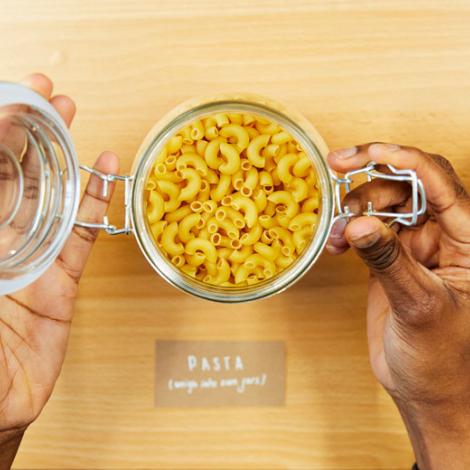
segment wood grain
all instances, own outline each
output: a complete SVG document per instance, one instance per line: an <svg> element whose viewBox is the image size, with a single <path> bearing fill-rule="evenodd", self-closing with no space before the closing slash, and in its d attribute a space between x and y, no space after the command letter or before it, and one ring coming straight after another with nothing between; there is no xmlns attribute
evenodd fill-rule
<svg viewBox="0 0 470 470"><path fill-rule="evenodd" d="M61 378L41 418L28 430L14 468L48 469L71 468L172 468L407 469L413 459L404 428L392 403L373 378L369 368L365 332L366 271L351 253L337 260L324 256L305 278L286 293L261 302L236 307L211 304L181 294L154 274L131 238L102 236L96 245L81 286L68 354ZM31 71L42 71L54 78L57 92L73 95L80 109L72 131L82 163L91 164L99 152L108 147L121 155L123 173L128 172L138 146L153 123L182 100L207 92L239 90L265 94L297 108L312 121L332 148L373 140L414 144L449 157L466 183L470 183L470 52L470 1L265 0L224 2L219 0L100 0L15 0L2 0L0 23L0 57L3 79L14 80ZM154 343L157 338L195 340L283 340L287 347L287 402L284 408L165 410L153 408ZM122 220L119 189L110 216L112 220Z"/></svg>

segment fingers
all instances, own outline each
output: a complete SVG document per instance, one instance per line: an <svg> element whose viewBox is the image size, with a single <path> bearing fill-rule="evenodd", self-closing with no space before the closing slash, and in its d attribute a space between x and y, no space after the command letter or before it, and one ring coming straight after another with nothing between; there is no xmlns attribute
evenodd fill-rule
<svg viewBox="0 0 470 470"><path fill-rule="evenodd" d="M19 158L20 158L22 150L24 149L26 140L26 134L24 129L16 125L12 124L11 119L2 116L0 120L0 141L6 146ZM46 75L39 73L27 75L19 83L33 90L47 100L49 100L53 89L53 83ZM24 111L24 107L17 105L7 107L5 115L12 114L18 111Z"/></svg>
<svg viewBox="0 0 470 470"><path fill-rule="evenodd" d="M411 189L410 185L404 182L400 182L376 179L361 185L354 189L345 196L343 203L344 206L348 206L352 213L360 216L368 207L368 202L371 202L375 210L382 210L389 207L405 203L411 194Z"/></svg>
<svg viewBox="0 0 470 470"><path fill-rule="evenodd" d="M350 247L344 236L344 231L347 223L347 219L338 219L333 225L326 245L326 249L330 255L338 255L344 253Z"/></svg>
<svg viewBox="0 0 470 470"><path fill-rule="evenodd" d="M53 90L53 82L45 75L41 73L34 73L23 78L20 83L30 88L39 94L44 98L50 101L61 116L67 126L70 126L76 110L75 104L69 97L62 95L58 95L51 98Z"/></svg>
<svg viewBox="0 0 470 470"><path fill-rule="evenodd" d="M362 215L368 208L368 203L371 202L374 209L381 211L395 205L404 204L407 200L411 192L410 184L376 179L361 185L354 189L346 195L343 201L343 206L347 206L353 214ZM340 219L333 225L326 248L329 253L334 255L343 253L349 246L344 236L344 231L346 224L345 219Z"/></svg>
<svg viewBox="0 0 470 470"><path fill-rule="evenodd" d="M50 102L54 107L60 115L68 128L71 124L76 112L76 106L74 102L70 97L63 95L58 95L51 98Z"/></svg>
<svg viewBox="0 0 470 470"><path fill-rule="evenodd" d="M53 90L53 82L45 75L41 73L35 73L26 76L19 82L22 84L30 88L42 96L46 99L49 100Z"/></svg>
<svg viewBox="0 0 470 470"><path fill-rule="evenodd" d="M393 144L384 144L374 143L332 152L328 157L328 161L332 168L341 172L346 172L363 166L370 161L374 161L380 164L390 164L400 169L410 169L416 171L417 175L422 181L426 190L427 201L443 230L454 239L463 242L470 242L470 199L463 186L449 163L442 157L425 153L418 149L407 147L403 147Z"/></svg>
<svg viewBox="0 0 470 470"><path fill-rule="evenodd" d="M348 224L345 231L345 236L348 242L365 262L374 276L378 279L384 290L395 314L407 321L413 322L419 316L429 313L429 308L436 296L436 290L442 287L437 285L435 277L432 273L415 261L403 247L394 231L385 225L378 219L374 217L359 217Z"/></svg>
<svg viewBox="0 0 470 470"><path fill-rule="evenodd" d="M20 81L21 84L30 88L37 93L50 102L57 111L65 123L68 128L74 117L76 110L75 104L71 98L63 95L58 95L51 98L53 87L52 81L46 76L39 73L35 73L27 76ZM12 125L11 118L4 118L0 119L0 141L12 151L20 160L24 152L27 140L27 135L24 129L18 126ZM13 105L8 108L9 113L13 114L17 111L24 111L23 107L17 105Z"/></svg>
<svg viewBox="0 0 470 470"><path fill-rule="evenodd" d="M441 230L439 226L435 221L431 219L417 229L400 231L399 237L402 244L409 248L409 251L412 257L419 263L430 269L434 269L438 264L439 260L440 248Z"/></svg>
<svg viewBox="0 0 470 470"><path fill-rule="evenodd" d="M75 226L58 259L61 266L74 280L78 282L84 268L92 247L98 235L98 230ZM110 185L110 190L107 198L102 197L102 183L97 176L92 175L89 181L82 199L76 220L94 223L101 223L106 212L114 189L114 184ZM104 152L99 157L95 164L94 168L103 173L111 173L116 174L119 170L119 162L117 156L110 152Z"/></svg>

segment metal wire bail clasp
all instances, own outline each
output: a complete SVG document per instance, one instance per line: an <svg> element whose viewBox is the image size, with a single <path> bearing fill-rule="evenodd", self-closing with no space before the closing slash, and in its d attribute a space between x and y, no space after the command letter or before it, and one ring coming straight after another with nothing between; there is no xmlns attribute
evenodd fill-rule
<svg viewBox="0 0 470 470"><path fill-rule="evenodd" d="M131 195L131 185L133 178L132 176L124 176L112 174L106 174L85 165L80 165L80 168L84 171L96 176L102 181L102 196L107 197L109 193L109 184L116 181L124 181L124 204L125 214L124 227L119 228L109 223L108 217L104 215L102 223L94 223L82 221L75 221L75 225L87 228L100 229L104 229L109 235L128 234L132 232L131 223L131 205L130 201Z"/></svg>
<svg viewBox="0 0 470 470"><path fill-rule="evenodd" d="M366 174L368 183L374 179L380 179L404 182L410 183L412 189L411 198L411 211L406 213L386 212L378 211L374 210L372 201L367 202L367 210L362 215L394 219L389 222L390 225L396 222L407 226L411 226L416 224L418 217L426 212L426 196L424 187L421 181L413 170L406 169L400 170L391 165L386 165L391 173L384 173L380 172L375 169L376 162L370 162L365 167L345 173L343 177L339 177L333 174L332 177L334 181L334 193L336 205L338 209L338 213L334 220L342 218L348 219L353 216L361 215L352 213L347 205L342 205L341 189L343 186L346 194L351 190L352 177L359 174Z"/></svg>

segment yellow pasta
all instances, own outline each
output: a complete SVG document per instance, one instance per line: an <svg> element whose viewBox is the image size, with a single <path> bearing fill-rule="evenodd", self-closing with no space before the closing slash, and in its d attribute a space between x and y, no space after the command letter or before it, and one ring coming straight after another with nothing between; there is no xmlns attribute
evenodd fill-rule
<svg viewBox="0 0 470 470"><path fill-rule="evenodd" d="M262 273L265 278L273 276L276 271L275 265L273 261L269 259L258 253L249 256L245 261L243 265L251 269L259 267L263 268L262 269Z"/></svg>
<svg viewBox="0 0 470 470"><path fill-rule="evenodd" d="M251 199L245 196L240 193L235 193L232 198L232 207L236 210L240 210L244 215L247 227L250 228L256 224L258 216L258 211L255 202Z"/></svg>
<svg viewBox="0 0 470 470"><path fill-rule="evenodd" d="M267 121L269 122L267 124L263 124L260 120L261 119L257 118L257 122L255 125L256 129L262 134L269 135L273 135L278 133L281 129L277 124L272 122Z"/></svg>
<svg viewBox="0 0 470 470"><path fill-rule="evenodd" d="M295 245L297 254L300 254L305 248L308 242L312 235L314 230L313 226L306 225L299 229L293 232L293 241Z"/></svg>
<svg viewBox="0 0 470 470"><path fill-rule="evenodd" d="M200 252L198 252L192 255L185 254L185 256L187 263L191 266L196 267L196 268L200 266L204 263L206 259L206 255Z"/></svg>
<svg viewBox="0 0 470 470"><path fill-rule="evenodd" d="M238 211L229 206L225 206L218 208L215 212L215 218L219 221L223 220L227 218L233 222L234 226L240 229L244 228L246 224L243 215Z"/></svg>
<svg viewBox="0 0 470 470"><path fill-rule="evenodd" d="M145 183L146 213L149 229L157 247L174 267L197 281L226 288L252 286L269 279L287 269L304 253L315 233L321 200L314 167L300 144L280 125L262 116L233 112L223 112L190 122L168 139L155 158L153 166Z"/></svg>
<svg viewBox="0 0 470 470"><path fill-rule="evenodd" d="M262 256L267 259L273 262L280 253L280 249L278 249L268 244L260 242L258 242L254 244L254 251Z"/></svg>
<svg viewBox="0 0 470 470"><path fill-rule="evenodd" d="M252 227L249 231L245 233L241 236L240 241L242 245L252 245L257 242L260 238L262 234L263 229L259 223L258 223Z"/></svg>
<svg viewBox="0 0 470 470"><path fill-rule="evenodd" d="M217 172L211 169L208 169L207 180L210 184L217 184L219 180L219 175L218 177Z"/></svg>
<svg viewBox="0 0 470 470"><path fill-rule="evenodd" d="M235 173L239 169L240 165L240 157L238 152L233 145L225 142L220 143L220 153L224 156L226 161L220 165L219 164L218 170L223 174L231 175Z"/></svg>
<svg viewBox="0 0 470 470"><path fill-rule="evenodd" d="M245 179L243 185L244 187L249 188L253 192L256 187L258 183L259 177L259 173L257 169L253 167L252 168L247 171L246 170Z"/></svg>
<svg viewBox="0 0 470 470"><path fill-rule="evenodd" d="M277 173L281 182L285 183L289 183L293 178L292 171L292 167L297 163L298 159L298 154L287 154L282 157L279 161L277 168Z"/></svg>
<svg viewBox="0 0 470 470"><path fill-rule="evenodd" d="M261 188L257 188L253 194L252 198L257 208L258 213L262 213L265 209L268 203L266 194Z"/></svg>
<svg viewBox="0 0 470 470"><path fill-rule="evenodd" d="M318 190L316 193L303 202L301 212L313 212L318 209L319 205L319 197Z"/></svg>
<svg viewBox="0 0 470 470"><path fill-rule="evenodd" d="M225 282L229 281L229 280L231 273L230 269L230 265L226 259L224 258L219 258L216 264L216 267L217 271L216 276L214 280L216 285L219 285Z"/></svg>
<svg viewBox="0 0 470 470"><path fill-rule="evenodd" d="M224 175L220 175L220 179L218 180L217 185L211 192L210 195L212 199L217 202L221 201L229 194L232 181L231 177L226 174Z"/></svg>
<svg viewBox="0 0 470 470"><path fill-rule="evenodd" d="M248 134L251 140L252 139L261 134L253 127L247 127L245 126L244 128Z"/></svg>
<svg viewBox="0 0 470 470"><path fill-rule="evenodd" d="M200 120L196 120L192 125L191 131L190 134L191 138L196 141L200 140L204 137L205 133L205 129L204 126Z"/></svg>
<svg viewBox="0 0 470 470"><path fill-rule="evenodd" d="M192 213L193 212L190 206L191 205L185 205L180 207L176 210L165 215L165 219L168 223L175 222L179 222L186 216Z"/></svg>
<svg viewBox="0 0 470 470"><path fill-rule="evenodd" d="M180 205L179 195L180 193L180 189L178 185L172 182L164 180L160 180L162 181L158 181L157 186L160 193L166 198L164 202L164 212L169 213L175 211Z"/></svg>
<svg viewBox="0 0 470 470"><path fill-rule="evenodd" d="M221 138L217 137L210 142L206 147L204 157L207 164L211 169L216 170L220 167L220 165L224 163L223 159L219 157L220 144L225 141Z"/></svg>
<svg viewBox="0 0 470 470"><path fill-rule="evenodd" d="M164 212L164 205L165 203L163 197L159 193L155 191L151 191L149 197L149 206L147 212L147 216L150 223L152 224L158 221L163 218Z"/></svg>
<svg viewBox="0 0 470 470"><path fill-rule="evenodd" d="M196 267L186 264L182 266L181 265L180 269L182 272L191 277L196 277L197 272L197 268Z"/></svg>
<svg viewBox="0 0 470 470"><path fill-rule="evenodd" d="M230 121L227 115L228 114L218 113L220 114L215 114L214 117L217 127L219 127L219 128L225 125L230 123Z"/></svg>
<svg viewBox="0 0 470 470"><path fill-rule="evenodd" d="M215 217L211 217L207 222L207 228L210 233L215 233L221 230L231 239L239 239L240 234L238 229L235 225L230 219L226 218L220 220Z"/></svg>
<svg viewBox="0 0 470 470"><path fill-rule="evenodd" d="M210 185L205 179L201 180L201 184L199 192L196 197L197 197L197 200L202 202L206 202L209 200L210 196Z"/></svg>
<svg viewBox="0 0 470 470"><path fill-rule="evenodd" d="M192 145L186 144L184 144L181 146L180 153L195 153L196 151L196 147L193 143ZM173 156L177 157L177 154L173 154Z"/></svg>
<svg viewBox="0 0 470 470"><path fill-rule="evenodd" d="M271 141L272 144L281 145L286 143L290 141L292 138L287 132L283 131L280 131L282 132L277 133L272 136Z"/></svg>
<svg viewBox="0 0 470 470"><path fill-rule="evenodd" d="M182 137L182 143L185 144L192 144L193 142L193 140L191 136L191 129L189 126L185 126L180 132L180 133Z"/></svg>
<svg viewBox="0 0 470 470"><path fill-rule="evenodd" d="M196 237L191 231L197 227L202 217L199 213L191 213L182 219L178 226L178 236L182 243L187 243L191 239Z"/></svg>
<svg viewBox="0 0 470 470"><path fill-rule="evenodd" d="M299 157L293 168L293 174L298 177L303 178L305 178L308 174L308 173L311 168L311 164L308 158L302 153L303 154L299 154Z"/></svg>
<svg viewBox="0 0 470 470"><path fill-rule="evenodd" d="M160 242L160 237L165 227L167 226L168 222L163 220L161 220L151 225L151 231L154 238L159 244Z"/></svg>
<svg viewBox="0 0 470 470"><path fill-rule="evenodd" d="M292 236L292 233L286 228L280 226L269 229L269 233L274 240L278 240L281 242L282 246L281 250L282 254L286 255L290 255L294 252L295 246Z"/></svg>
<svg viewBox="0 0 470 470"><path fill-rule="evenodd" d="M194 254L199 253L204 254L209 261L215 263L217 260L217 253L215 248L208 239L200 238L202 237L198 237L190 240L185 246L182 252L186 251L186 253L194 255Z"/></svg>
<svg viewBox="0 0 470 470"><path fill-rule="evenodd" d="M240 169L232 175L232 184L234 189L238 191L243 187L244 181L244 175L242 169Z"/></svg>
<svg viewBox="0 0 470 470"><path fill-rule="evenodd" d="M179 255L183 254L185 249L182 243L175 240L178 234L178 225L175 221L164 228L162 234L161 239L161 243L163 248L168 254L172 256Z"/></svg>
<svg viewBox="0 0 470 470"><path fill-rule="evenodd" d="M278 225L276 219L271 216L266 214L263 214L259 216L258 220L263 229L268 229Z"/></svg>
<svg viewBox="0 0 470 470"><path fill-rule="evenodd" d="M279 154L280 148L280 146L276 144L269 144L261 152L263 156L268 157L276 158Z"/></svg>
<svg viewBox="0 0 470 470"><path fill-rule="evenodd" d="M191 168L185 168L177 171L182 179L188 183L184 186L181 190L178 196L179 201L190 201L194 199L201 188L201 182L202 182L200 174L195 170Z"/></svg>
<svg viewBox="0 0 470 470"><path fill-rule="evenodd" d="M184 169L190 167L194 169L199 172L202 176L206 177L208 173L208 168L207 164L200 154L191 152L192 153L184 153L176 159L176 169L179 170Z"/></svg>
<svg viewBox="0 0 470 470"><path fill-rule="evenodd" d="M226 259L230 256L233 251L232 249L224 247L217 249L217 253L219 258L223 258Z"/></svg>
<svg viewBox="0 0 470 470"><path fill-rule="evenodd" d="M227 113L227 115L231 123L240 124L244 123L243 122L243 115L238 113Z"/></svg>
<svg viewBox="0 0 470 470"><path fill-rule="evenodd" d="M231 124L224 127L220 130L219 135L228 139L229 142L236 144L239 151L241 151L247 148L249 143L250 137L246 129L240 125L235 124ZM234 142L231 141L234 139Z"/></svg>
<svg viewBox="0 0 470 470"><path fill-rule="evenodd" d="M297 215L290 220L288 227L292 232L299 230L305 226L309 226L313 228L317 222L317 214L313 213L304 212Z"/></svg>
<svg viewBox="0 0 470 470"><path fill-rule="evenodd" d="M309 189L307 184L304 179L298 177L294 177L290 182L288 188L291 192L296 202L300 202L308 197Z"/></svg>
<svg viewBox="0 0 470 470"><path fill-rule="evenodd" d="M254 137L248 146L247 151L247 156L249 160L255 167L259 168L263 168L265 164L265 157L261 156L260 152L263 148L267 146L271 136L265 134L261 134L261 135Z"/></svg>
<svg viewBox="0 0 470 470"><path fill-rule="evenodd" d="M204 157L206 146L207 148L208 142L205 140L198 140L196 143L196 152L202 157Z"/></svg>
<svg viewBox="0 0 470 470"><path fill-rule="evenodd" d="M288 191L285 190L281 191L276 191L269 195L267 199L277 205L282 205L285 209L285 215L291 218L295 216L299 211L299 205L295 200L292 193Z"/></svg>

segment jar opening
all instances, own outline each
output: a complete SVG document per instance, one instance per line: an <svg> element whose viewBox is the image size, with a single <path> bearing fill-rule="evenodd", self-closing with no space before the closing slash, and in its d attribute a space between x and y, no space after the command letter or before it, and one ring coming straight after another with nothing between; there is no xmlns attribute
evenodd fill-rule
<svg viewBox="0 0 470 470"><path fill-rule="evenodd" d="M225 302L242 302L262 298L282 291L299 279L317 259L327 239L334 210L329 170L323 158L326 153L326 146L316 132L304 118L292 115L281 106L273 105L265 99L235 97L204 100L198 103L193 101L182 105L157 124L144 142L137 158L135 169L135 182L132 193L133 211L133 223L136 237L144 254L154 269L173 285L191 294L210 300ZM321 198L319 208L319 222L311 242L293 264L273 277L258 283L241 287L214 286L185 274L177 269L159 252L158 245L153 238L145 216L144 186L155 160L171 137L177 132L191 122L203 119L217 113L244 113L256 115L278 124L292 135L302 146L315 168L321 187Z"/></svg>

